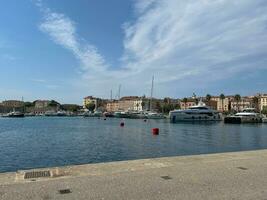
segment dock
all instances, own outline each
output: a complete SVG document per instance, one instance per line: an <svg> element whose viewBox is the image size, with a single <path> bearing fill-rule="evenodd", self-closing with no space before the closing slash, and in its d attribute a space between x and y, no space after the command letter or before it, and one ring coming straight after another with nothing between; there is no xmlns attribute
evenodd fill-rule
<svg viewBox="0 0 267 200"><path fill-rule="evenodd" d="M86 200L91 199L98 200L118 200L122 199L141 200L150 199L163 200L184 199L182 200L196 199L200 200L233 199L238 200L255 199L259 200L267 199L267 150L260 150L256 151L251 151L202 155L169 157L150 159L93 164L37 169L0 174L0 200L52 200L56 199L77 200Z"/></svg>

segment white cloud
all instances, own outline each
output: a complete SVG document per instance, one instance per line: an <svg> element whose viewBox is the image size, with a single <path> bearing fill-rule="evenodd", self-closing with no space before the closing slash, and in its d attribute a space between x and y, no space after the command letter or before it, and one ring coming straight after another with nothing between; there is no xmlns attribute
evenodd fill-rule
<svg viewBox="0 0 267 200"><path fill-rule="evenodd" d="M198 88L200 83L204 87L217 81L229 78L241 72L266 69L267 53L267 3L263 0L197 0L181 1L177 0L137 0L135 4L136 20L123 26L125 34L124 43L124 53L122 57L123 66L115 68L108 65L103 56L99 54L97 48L91 44L83 45L77 34L75 23L66 16L46 9L44 20L40 26L41 30L47 33L57 43L70 50L82 62L83 78L89 82L77 83L80 87L88 88L90 82L90 93L102 95L109 93L110 88L117 86L121 83L128 92L123 93L140 95L148 92L152 74L156 74L156 85L159 96L170 95L175 95L180 91L184 92L186 87L190 89Z"/></svg>
<svg viewBox="0 0 267 200"><path fill-rule="evenodd" d="M44 20L39 26L42 31L48 34L53 40L53 41L69 50L74 54L77 59L79 59L82 64L83 70L93 71L91 70L100 71L104 71L107 66L104 60L95 47L89 44L85 45L78 39L76 32L76 27L74 22L66 16L62 14L53 12L49 9L42 9L44 14ZM38 1L38 5L42 6L41 1Z"/></svg>
<svg viewBox="0 0 267 200"><path fill-rule="evenodd" d="M30 79L30 81L38 83L47 83L47 81L43 79Z"/></svg>

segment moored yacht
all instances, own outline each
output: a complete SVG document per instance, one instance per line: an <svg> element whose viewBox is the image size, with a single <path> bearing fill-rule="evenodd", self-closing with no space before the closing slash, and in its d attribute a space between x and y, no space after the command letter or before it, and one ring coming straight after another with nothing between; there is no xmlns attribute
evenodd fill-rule
<svg viewBox="0 0 267 200"><path fill-rule="evenodd" d="M2 117L17 118L21 118L25 116L24 113L18 111L15 111L11 112L7 114L2 116Z"/></svg>
<svg viewBox="0 0 267 200"><path fill-rule="evenodd" d="M259 123L263 122L263 115L262 115L259 113L257 113L255 108L247 108L240 112L236 113L235 115L229 116L224 118L224 122L227 123Z"/></svg>
<svg viewBox="0 0 267 200"><path fill-rule="evenodd" d="M206 104L200 101L198 104L198 105L187 108L189 109L182 110L178 110L170 111L169 115L170 117L170 121L173 123L181 121L197 122L208 121L221 121L222 119L222 117L220 113L219 112L212 109L205 105Z"/></svg>
<svg viewBox="0 0 267 200"><path fill-rule="evenodd" d="M155 112L146 112L145 115L147 119L164 119L165 118L163 114Z"/></svg>

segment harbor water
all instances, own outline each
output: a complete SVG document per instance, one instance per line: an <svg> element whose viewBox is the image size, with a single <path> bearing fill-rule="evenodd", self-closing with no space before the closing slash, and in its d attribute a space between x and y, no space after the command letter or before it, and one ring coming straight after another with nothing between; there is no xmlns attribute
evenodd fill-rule
<svg viewBox="0 0 267 200"><path fill-rule="evenodd" d="M20 119L0 118L0 172L14 171L24 169L70 165L94 163L127 160L172 156L201 154L250 150L263 149L267 148L267 124L224 124L223 122L207 123L182 123L172 124L167 120L149 120L145 121L140 119L124 119L124 126L120 126L122 119L112 118L103 119L103 118L61 117L29 117ZM150 132L152 128L159 128L159 135L154 135Z"/></svg>

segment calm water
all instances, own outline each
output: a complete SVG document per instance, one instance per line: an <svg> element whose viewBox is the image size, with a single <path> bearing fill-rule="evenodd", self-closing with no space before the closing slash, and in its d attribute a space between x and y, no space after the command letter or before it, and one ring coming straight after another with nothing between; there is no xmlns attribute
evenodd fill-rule
<svg viewBox="0 0 267 200"><path fill-rule="evenodd" d="M171 124L166 120L149 120L147 123L142 120L125 119L125 127L119 127L121 119L108 119L106 120L94 118L55 118L35 117L37 118L9 119L0 118L0 172L13 171L20 169L24 169L55 166L91 163L148 158L156 157L199 154L220 152L250 150L267 148L267 124L249 125L225 125L224 123L196 124L181 123L179 124ZM156 127L160 128L160 136L151 136L151 127Z"/></svg>

